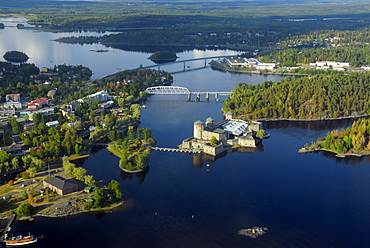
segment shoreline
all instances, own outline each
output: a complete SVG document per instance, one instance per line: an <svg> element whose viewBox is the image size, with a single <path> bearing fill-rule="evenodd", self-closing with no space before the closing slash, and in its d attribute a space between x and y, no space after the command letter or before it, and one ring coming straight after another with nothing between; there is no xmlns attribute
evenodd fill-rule
<svg viewBox="0 0 370 248"><path fill-rule="evenodd" d="M303 154L308 153L323 151L328 152L335 154L336 157L340 158L344 158L352 156L357 157L369 156L370 155L370 151L362 152L354 152L342 153L338 153L334 151L322 148L317 148L310 150L307 149L303 147L304 148L299 149L298 152L299 153Z"/></svg>
<svg viewBox="0 0 370 248"><path fill-rule="evenodd" d="M361 114L363 115L350 116L346 117L328 118L321 118L303 119L297 119L293 118L283 119L255 119L262 122L272 122L277 121L275 122L282 121L288 121L297 122L301 121L305 122L322 121L331 121L349 119L356 119L360 118L369 117L370 115L370 114Z"/></svg>
<svg viewBox="0 0 370 248"><path fill-rule="evenodd" d="M271 72L253 71L246 71L234 70L226 68L219 67L214 65L211 65L211 68L214 69L228 72L245 74L258 75L273 75L290 76L309 76L308 74L290 73L285 73Z"/></svg>

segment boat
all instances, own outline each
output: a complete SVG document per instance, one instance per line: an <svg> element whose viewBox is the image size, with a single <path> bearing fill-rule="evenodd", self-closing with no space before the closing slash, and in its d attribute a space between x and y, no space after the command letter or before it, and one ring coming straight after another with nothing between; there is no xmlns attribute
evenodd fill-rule
<svg viewBox="0 0 370 248"><path fill-rule="evenodd" d="M7 238L5 240L6 245L9 246L23 246L35 243L37 242L38 238L33 235L29 235L31 234L25 236L21 235L15 237Z"/></svg>
<svg viewBox="0 0 370 248"><path fill-rule="evenodd" d="M251 238L256 238L264 234L268 231L268 228L266 227L261 227L253 226L255 227L244 229L242 229L238 231L238 234L241 235L247 236Z"/></svg>

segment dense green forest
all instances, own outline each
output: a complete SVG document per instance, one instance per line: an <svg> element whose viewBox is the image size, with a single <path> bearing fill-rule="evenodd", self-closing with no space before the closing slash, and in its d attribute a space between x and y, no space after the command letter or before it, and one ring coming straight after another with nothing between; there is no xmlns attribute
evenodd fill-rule
<svg viewBox="0 0 370 248"><path fill-rule="evenodd" d="M366 118L363 118L353 122L352 126L346 129L338 130L334 130L328 133L325 138L320 138L310 146L306 144L305 148L308 150L315 149L323 149L331 151L338 153L344 153L369 154L370 150L370 120Z"/></svg>
<svg viewBox="0 0 370 248"><path fill-rule="evenodd" d="M250 119L321 119L363 115L370 113L370 73L344 73L332 71L330 74L320 74L307 77L286 77L280 82L273 82L269 81L256 85L241 83L235 88L234 93L230 99L226 99L223 106L224 112L233 111L236 117Z"/></svg>
<svg viewBox="0 0 370 248"><path fill-rule="evenodd" d="M263 54L259 57L261 61L265 61L268 62L273 61L277 63L283 64L289 61L293 61L296 63L308 64L318 61L326 61L349 62L353 66L358 67L364 65L368 65L370 62L370 26L356 30L351 31L347 30L343 31L335 30L322 30L308 33L310 34L293 36L286 40L280 42L280 47L285 48L286 49L277 49Z"/></svg>

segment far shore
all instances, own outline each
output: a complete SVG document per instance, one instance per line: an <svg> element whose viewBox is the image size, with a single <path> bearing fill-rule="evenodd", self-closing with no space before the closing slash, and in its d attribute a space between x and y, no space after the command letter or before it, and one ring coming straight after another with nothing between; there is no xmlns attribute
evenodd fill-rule
<svg viewBox="0 0 370 248"><path fill-rule="evenodd" d="M296 122L303 121L307 122L314 121L331 121L349 119L356 119L370 116L370 114L363 114L361 115L356 115L344 117L330 118L315 118L305 119L287 118L282 118L274 119L270 118L262 119L256 119L259 121L264 122L283 121L289 121Z"/></svg>
<svg viewBox="0 0 370 248"><path fill-rule="evenodd" d="M224 68L213 65L211 65L211 68L224 71L236 73L250 74L265 75L273 75L290 76L309 76L308 74L290 73L286 73L272 72L254 71L249 71L237 70L233 70L228 68Z"/></svg>

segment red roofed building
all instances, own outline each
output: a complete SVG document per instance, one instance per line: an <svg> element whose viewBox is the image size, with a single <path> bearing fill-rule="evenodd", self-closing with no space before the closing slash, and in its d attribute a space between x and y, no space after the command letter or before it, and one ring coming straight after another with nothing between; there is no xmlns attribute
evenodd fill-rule
<svg viewBox="0 0 370 248"><path fill-rule="evenodd" d="M48 106L51 100L51 99L44 97L45 98L40 98L32 101L29 103L28 104L28 108L31 109L41 108L45 106Z"/></svg>

